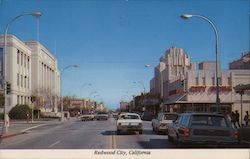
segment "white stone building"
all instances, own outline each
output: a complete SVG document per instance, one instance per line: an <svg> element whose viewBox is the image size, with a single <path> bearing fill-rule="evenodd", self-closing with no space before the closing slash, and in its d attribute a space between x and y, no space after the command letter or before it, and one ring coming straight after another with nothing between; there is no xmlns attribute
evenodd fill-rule
<svg viewBox="0 0 250 159"><path fill-rule="evenodd" d="M32 71L31 69L32 83L31 81L32 94L39 98L37 100L37 106L41 108L43 112L44 111L53 111L57 112L57 107L60 94L60 75L59 71L57 67L57 60L43 45L36 41L29 41L24 43L30 48L32 53L31 58L31 63Z"/></svg>
<svg viewBox="0 0 250 159"><path fill-rule="evenodd" d="M6 82L9 82L11 85L11 93L6 95L6 111L9 112L11 108L18 104L26 104L31 105L31 96L37 96L35 104L42 111L46 110L43 108L48 108L47 111L57 111L57 102L60 95L60 73L57 67L57 61L49 51L43 46L38 42L24 42L19 39L13 35L7 35L7 48L5 62L6 60L6 69L5 67L6 75ZM4 43L4 37L2 34L0 37L0 48L3 53ZM42 90L47 97L52 96L56 98L49 98L46 103L44 97L42 97L43 102L40 102L41 96L44 96L41 94ZM3 105L0 110L3 111Z"/></svg>

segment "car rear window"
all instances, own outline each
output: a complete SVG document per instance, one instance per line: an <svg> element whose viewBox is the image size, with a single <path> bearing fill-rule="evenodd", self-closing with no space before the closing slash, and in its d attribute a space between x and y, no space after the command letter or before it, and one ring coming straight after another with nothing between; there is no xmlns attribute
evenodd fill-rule
<svg viewBox="0 0 250 159"><path fill-rule="evenodd" d="M121 115L119 119L139 119L139 116L135 115Z"/></svg>
<svg viewBox="0 0 250 159"><path fill-rule="evenodd" d="M194 115L191 122L191 125L196 125L209 126L213 126L228 127L228 125L224 117L223 116L219 116L205 115Z"/></svg>
<svg viewBox="0 0 250 159"><path fill-rule="evenodd" d="M165 114L163 118L163 120L176 120L178 116L177 114Z"/></svg>

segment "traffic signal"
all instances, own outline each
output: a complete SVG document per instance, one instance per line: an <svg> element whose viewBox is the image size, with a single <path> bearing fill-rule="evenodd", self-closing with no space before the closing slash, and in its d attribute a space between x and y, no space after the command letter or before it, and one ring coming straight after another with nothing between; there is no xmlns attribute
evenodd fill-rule
<svg viewBox="0 0 250 159"><path fill-rule="evenodd" d="M185 86L185 80L182 80L181 82L181 86Z"/></svg>
<svg viewBox="0 0 250 159"><path fill-rule="evenodd" d="M9 94L11 93L11 84L7 82L6 87L6 93Z"/></svg>

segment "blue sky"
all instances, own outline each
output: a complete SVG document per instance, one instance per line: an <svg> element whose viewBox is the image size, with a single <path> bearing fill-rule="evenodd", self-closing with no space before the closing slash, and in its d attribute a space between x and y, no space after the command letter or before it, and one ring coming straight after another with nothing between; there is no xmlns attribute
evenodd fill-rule
<svg viewBox="0 0 250 159"><path fill-rule="evenodd" d="M15 16L24 12L39 11L43 12L43 16L39 19L39 41L52 52L58 60L58 66L61 69L70 64L79 64L80 68L74 68L66 70L63 74L63 95L81 95L88 98L91 92L96 91L108 107L114 108L119 106L119 101L123 98L127 99L133 94L139 94L143 89L141 85L132 83L135 81L143 81L148 91L149 89L149 81L153 76L153 69L146 69L143 65L148 64L157 65L160 58L168 48L174 45L183 48L190 56L192 61L200 62L206 60L215 60L215 38L212 28L204 21L200 19L194 18L187 21L180 19L180 15L184 13L200 14L208 17L216 24L219 34L219 50L221 66L224 70L228 68L228 63L239 58L242 52L249 51L249 0L157 0L88 0L0 0L0 33L3 34L6 24ZM9 33L13 34L24 41L29 40L37 40L37 20L32 17L23 17L12 25ZM87 86L80 89L84 83L92 83L92 86Z"/></svg>

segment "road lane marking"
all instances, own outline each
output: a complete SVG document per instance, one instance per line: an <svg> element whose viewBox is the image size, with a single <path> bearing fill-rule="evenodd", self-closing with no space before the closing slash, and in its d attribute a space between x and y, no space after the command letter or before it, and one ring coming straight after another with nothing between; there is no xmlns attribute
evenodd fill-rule
<svg viewBox="0 0 250 159"><path fill-rule="evenodd" d="M59 140L54 143L48 146L48 148L50 148L61 142L61 140Z"/></svg>
<svg viewBox="0 0 250 159"><path fill-rule="evenodd" d="M116 138L115 131L112 132L112 138L111 136L112 140L112 147L110 148L115 149L117 148L116 142Z"/></svg>
<svg viewBox="0 0 250 159"><path fill-rule="evenodd" d="M27 131L41 126L47 125L49 124L39 124L41 125L37 125L26 129L22 130L22 132L26 132Z"/></svg>

